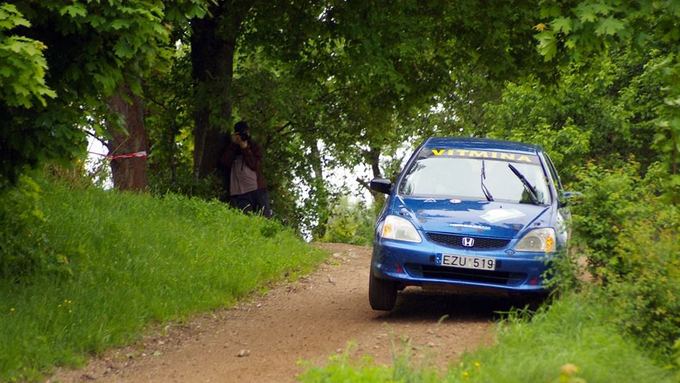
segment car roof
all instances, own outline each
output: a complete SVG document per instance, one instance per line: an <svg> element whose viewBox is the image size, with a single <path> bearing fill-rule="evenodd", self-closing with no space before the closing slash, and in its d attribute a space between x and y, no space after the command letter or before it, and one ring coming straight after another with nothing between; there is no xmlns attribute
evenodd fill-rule
<svg viewBox="0 0 680 383"><path fill-rule="evenodd" d="M430 137L424 142L423 147L432 148L436 147L441 148L450 148L481 149L507 151L523 152L535 154L544 150L539 145L529 144L511 141L498 140L485 138L463 137Z"/></svg>

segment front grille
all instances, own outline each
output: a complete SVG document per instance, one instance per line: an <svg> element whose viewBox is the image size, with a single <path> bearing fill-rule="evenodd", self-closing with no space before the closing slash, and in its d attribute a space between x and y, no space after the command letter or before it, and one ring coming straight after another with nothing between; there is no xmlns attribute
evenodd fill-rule
<svg viewBox="0 0 680 383"><path fill-rule="evenodd" d="M427 233L427 237L432 241L445 246L454 248L475 249L498 249L506 247L510 240L508 239L491 238L466 236L450 234L434 233ZM463 238L467 238L465 237L474 239L474 244L472 247L463 245Z"/></svg>
<svg viewBox="0 0 680 383"><path fill-rule="evenodd" d="M460 268L437 266L431 266L421 265L422 277L443 280L475 282L511 286L521 284L526 278L528 274L522 273L482 270L477 270Z"/></svg>

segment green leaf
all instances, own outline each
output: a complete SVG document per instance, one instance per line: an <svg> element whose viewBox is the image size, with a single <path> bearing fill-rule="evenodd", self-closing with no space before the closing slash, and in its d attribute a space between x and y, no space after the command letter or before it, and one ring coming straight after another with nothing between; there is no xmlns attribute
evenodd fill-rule
<svg viewBox="0 0 680 383"><path fill-rule="evenodd" d="M625 25L623 21L616 19L612 17L607 17L609 18L604 19L599 22L597 27L595 30L595 34L599 36L606 35L612 36L616 34L625 28Z"/></svg>
<svg viewBox="0 0 680 383"><path fill-rule="evenodd" d="M5 45L6 49L7 49L15 53L19 53L23 50L25 49L25 44L22 42L15 39L7 39L7 41Z"/></svg>
<svg viewBox="0 0 680 383"><path fill-rule="evenodd" d="M593 22L597 20L597 15L595 9L593 9L592 5L587 5L582 3L574 9L574 12L578 17L581 22Z"/></svg>
<svg viewBox="0 0 680 383"><path fill-rule="evenodd" d="M550 5L552 6L545 6L540 9L540 14L541 18L544 18L555 17L561 14L560 8L559 7L555 5Z"/></svg>
<svg viewBox="0 0 680 383"><path fill-rule="evenodd" d="M74 18L79 17L83 17L87 16L87 11L84 5L76 3L74 3L74 4L63 7L59 10L60 15L62 15L68 14L70 17Z"/></svg>
<svg viewBox="0 0 680 383"><path fill-rule="evenodd" d="M0 30L8 30L14 28L18 26L30 27L31 25L29 21L24 18L22 14L18 11L14 5L10 4L0 4Z"/></svg>
<svg viewBox="0 0 680 383"><path fill-rule="evenodd" d="M577 46L578 38L576 37L570 37L564 43L566 48L571 49L575 49Z"/></svg>
<svg viewBox="0 0 680 383"><path fill-rule="evenodd" d="M554 19L551 24L552 27L555 32L561 32L565 34L565 35L570 33L572 29L572 23L571 19L564 17L559 17L555 19Z"/></svg>
<svg viewBox="0 0 680 383"><path fill-rule="evenodd" d="M607 15L612 11L612 7L609 5L602 2L598 2L600 3L595 3L591 5L591 7L596 14L603 15Z"/></svg>
<svg viewBox="0 0 680 383"><path fill-rule="evenodd" d="M130 26L130 22L128 20L122 19L116 19L111 23L111 27L115 30L119 30L123 28L126 28Z"/></svg>
<svg viewBox="0 0 680 383"><path fill-rule="evenodd" d="M537 48L539 52L544 58L545 61L549 61L553 59L556 54L557 50L557 40L553 31L545 31L540 33L535 37L539 43Z"/></svg>
<svg viewBox="0 0 680 383"><path fill-rule="evenodd" d="M120 41L115 45L114 49L116 57L125 58L129 58L135 55L135 49L128 44L128 43L124 41Z"/></svg>

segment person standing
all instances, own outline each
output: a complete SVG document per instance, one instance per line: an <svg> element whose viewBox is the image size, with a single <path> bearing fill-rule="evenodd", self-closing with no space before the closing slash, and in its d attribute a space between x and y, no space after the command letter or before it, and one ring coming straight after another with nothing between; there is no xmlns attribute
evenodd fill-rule
<svg viewBox="0 0 680 383"><path fill-rule="evenodd" d="M226 184L230 205L246 213L250 212L263 215L268 218L272 216L266 182L262 172L263 151L260 145L255 142L250 135L250 129L246 121L240 121L235 124L233 134L222 155L220 161L226 172Z"/></svg>

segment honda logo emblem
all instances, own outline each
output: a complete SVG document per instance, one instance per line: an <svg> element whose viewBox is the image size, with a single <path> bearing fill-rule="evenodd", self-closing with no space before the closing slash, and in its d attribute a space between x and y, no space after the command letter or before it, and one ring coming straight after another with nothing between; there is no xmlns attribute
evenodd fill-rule
<svg viewBox="0 0 680 383"><path fill-rule="evenodd" d="M463 237L462 240L462 245L465 247L473 247L475 242L474 238L470 237Z"/></svg>

